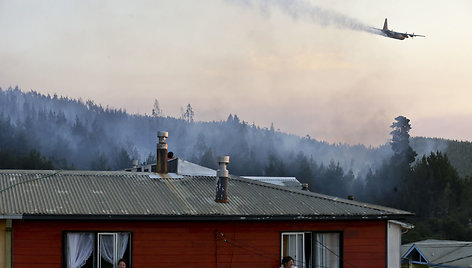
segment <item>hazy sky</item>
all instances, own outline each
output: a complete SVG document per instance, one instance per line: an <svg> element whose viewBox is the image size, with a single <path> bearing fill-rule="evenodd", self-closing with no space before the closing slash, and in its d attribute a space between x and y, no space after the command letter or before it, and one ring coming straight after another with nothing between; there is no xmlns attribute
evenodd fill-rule
<svg viewBox="0 0 472 268"><path fill-rule="evenodd" d="M105 1L0 0L0 88L18 85L23 91L36 90L40 92L93 100L97 103L125 109L130 113L150 114L154 99L158 99L166 115L179 116L181 107L192 104L196 120L224 120L231 112L246 121L267 127L273 122L276 129L302 136L307 134L319 140L376 145L387 142L393 117L404 115L412 120L412 135L472 141L472 87L471 68L472 56L470 27L472 23L472 0L440 0L396 1L376 0L338 1L318 0L306 1L288 0L260 1L253 0ZM427 35L401 41L362 31L365 26L382 27L385 18L389 18L389 28L398 31Z"/></svg>

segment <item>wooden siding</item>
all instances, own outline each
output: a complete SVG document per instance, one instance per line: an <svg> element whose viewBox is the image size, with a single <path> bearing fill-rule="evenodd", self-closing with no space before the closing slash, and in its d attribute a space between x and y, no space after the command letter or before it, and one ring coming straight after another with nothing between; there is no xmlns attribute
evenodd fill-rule
<svg viewBox="0 0 472 268"><path fill-rule="evenodd" d="M286 221L274 222L126 222L112 222L32 221L13 221L14 246L14 267L18 268L35 267L62 267L63 241L63 231L132 231L132 268L157 267L213 267L217 268L232 267L279 267L280 257L280 247L281 231L342 231L343 245L344 268L354 267L373 268L386 267L386 221L346 221L324 222L290 222ZM224 234L226 242L221 239L217 239L217 233Z"/></svg>

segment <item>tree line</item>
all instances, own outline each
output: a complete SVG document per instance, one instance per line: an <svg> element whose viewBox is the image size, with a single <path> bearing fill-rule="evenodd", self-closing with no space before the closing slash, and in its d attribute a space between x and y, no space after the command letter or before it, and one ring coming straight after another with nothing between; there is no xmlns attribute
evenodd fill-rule
<svg viewBox="0 0 472 268"><path fill-rule="evenodd" d="M467 194L472 188L470 168L472 149L470 142L449 141L441 139L409 138L410 121L402 116L396 117L391 127L391 142L375 148L360 145L330 144L308 137L299 137L276 131L273 125L267 128L247 123L231 113L225 121L201 122L194 120L195 112L189 103L178 118L165 116L156 99L151 115L130 115L124 110L100 106L91 101L39 94L33 91L25 93L17 88L5 90L0 89L0 169L67 169L120 170L130 166L133 158L142 163L155 163L156 130L165 130L169 132L169 149L179 157L212 168L216 168L215 156L220 155L231 155L229 168L231 173L237 175L268 176L293 176L304 183L308 183L311 191L345 198L349 195L355 196L356 200L370 202L411 211L416 214L412 221L417 227L406 235L407 241L432 238L471 240L472 198Z"/></svg>

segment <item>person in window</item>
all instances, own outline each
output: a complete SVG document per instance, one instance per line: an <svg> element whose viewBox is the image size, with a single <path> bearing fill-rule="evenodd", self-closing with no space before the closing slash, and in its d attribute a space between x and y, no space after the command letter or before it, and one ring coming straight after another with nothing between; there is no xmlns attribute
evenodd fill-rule
<svg viewBox="0 0 472 268"><path fill-rule="evenodd" d="M283 256L282 263L282 267L285 268L292 268L294 261L294 259L293 258L289 256L285 256L284 258Z"/></svg>
<svg viewBox="0 0 472 268"><path fill-rule="evenodd" d="M118 268L124 268L128 267L126 265L126 260L124 259L120 259L118 262Z"/></svg>

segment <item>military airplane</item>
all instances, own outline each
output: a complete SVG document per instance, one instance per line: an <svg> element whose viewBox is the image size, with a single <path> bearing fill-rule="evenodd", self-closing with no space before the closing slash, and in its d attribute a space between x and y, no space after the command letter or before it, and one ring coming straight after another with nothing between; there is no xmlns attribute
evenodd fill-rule
<svg viewBox="0 0 472 268"><path fill-rule="evenodd" d="M387 37L396 39L403 40L406 38L412 37L425 37L424 35L420 35L405 33L396 32L388 29L387 18L385 18L383 29L375 28L374 29L381 31L383 35Z"/></svg>

